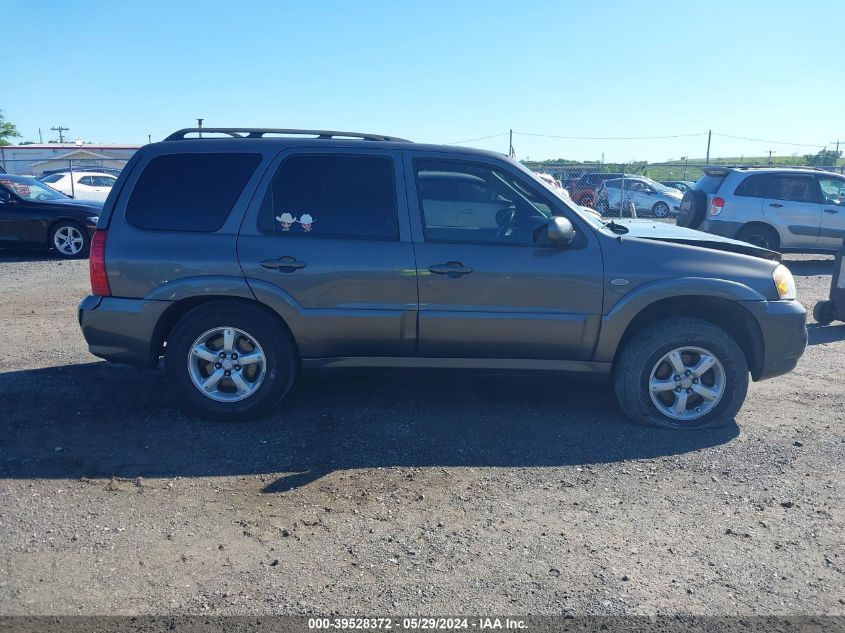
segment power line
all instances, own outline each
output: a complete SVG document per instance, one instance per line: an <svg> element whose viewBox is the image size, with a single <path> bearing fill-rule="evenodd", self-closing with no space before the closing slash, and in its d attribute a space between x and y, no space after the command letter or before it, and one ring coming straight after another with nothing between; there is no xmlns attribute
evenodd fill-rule
<svg viewBox="0 0 845 633"><path fill-rule="evenodd" d="M546 134L519 132L514 132L514 134L526 136L563 139L574 140L652 140L661 139L682 138L706 136L707 132L698 133L655 136L610 137L573 136L566 136Z"/></svg>
<svg viewBox="0 0 845 633"><path fill-rule="evenodd" d="M825 144L816 144L796 143L766 139L762 139L739 136L716 133L712 135L731 139L765 143L772 144L786 145L804 147L823 147Z"/></svg>
<svg viewBox="0 0 845 633"><path fill-rule="evenodd" d="M493 135L476 138L459 141L450 142L449 145L454 145L471 142L490 139L499 137L504 136L509 134L509 132L501 132L503 133L493 134Z"/></svg>

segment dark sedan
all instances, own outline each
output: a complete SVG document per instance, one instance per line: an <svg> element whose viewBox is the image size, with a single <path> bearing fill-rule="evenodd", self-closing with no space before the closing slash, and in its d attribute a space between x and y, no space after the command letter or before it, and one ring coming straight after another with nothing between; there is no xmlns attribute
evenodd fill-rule
<svg viewBox="0 0 845 633"><path fill-rule="evenodd" d="M75 258L87 255L102 205L91 201L77 201L53 189L33 178L8 174L0 174L0 246L46 249L54 249L58 255L64 258Z"/></svg>

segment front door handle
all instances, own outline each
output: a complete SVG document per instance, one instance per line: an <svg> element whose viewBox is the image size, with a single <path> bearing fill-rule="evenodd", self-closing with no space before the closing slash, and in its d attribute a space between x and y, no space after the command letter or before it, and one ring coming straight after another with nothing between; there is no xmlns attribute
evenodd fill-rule
<svg viewBox="0 0 845 633"><path fill-rule="evenodd" d="M261 266L268 269L275 269L287 273L291 273L306 266L306 263L299 261L293 257L289 256L283 256L277 259L269 259L261 262Z"/></svg>
<svg viewBox="0 0 845 633"><path fill-rule="evenodd" d="M782 204L776 203L770 203L769 206L775 208L782 208L783 206Z"/></svg>
<svg viewBox="0 0 845 633"><path fill-rule="evenodd" d="M472 272L472 268L464 266L461 262L451 261L444 264L440 264L429 266L428 270L432 273L446 275L455 278Z"/></svg>
<svg viewBox="0 0 845 633"><path fill-rule="evenodd" d="M833 214L837 214L838 212L838 210L834 209L824 209L823 211L826 213Z"/></svg>

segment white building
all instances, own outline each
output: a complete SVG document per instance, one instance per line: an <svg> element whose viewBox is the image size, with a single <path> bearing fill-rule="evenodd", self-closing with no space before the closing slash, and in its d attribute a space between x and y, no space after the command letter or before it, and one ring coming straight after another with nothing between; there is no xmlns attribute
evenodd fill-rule
<svg viewBox="0 0 845 633"><path fill-rule="evenodd" d="M40 144L0 146L0 165L10 174L39 176L45 171L70 168L81 169L96 167L116 169L122 169L126 162L140 146L134 145L102 145L67 143L60 144Z"/></svg>

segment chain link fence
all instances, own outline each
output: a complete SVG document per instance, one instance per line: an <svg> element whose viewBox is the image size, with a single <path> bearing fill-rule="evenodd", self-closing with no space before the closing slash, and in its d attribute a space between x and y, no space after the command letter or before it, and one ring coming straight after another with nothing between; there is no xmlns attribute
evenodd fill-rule
<svg viewBox="0 0 845 633"><path fill-rule="evenodd" d="M0 161L0 165L7 174L32 177L44 185L76 199L104 202L121 171L129 159L115 158L105 159L41 159L37 160L21 159L8 159ZM25 181L15 183L15 188L31 186Z"/></svg>
<svg viewBox="0 0 845 633"><path fill-rule="evenodd" d="M577 204L595 209L603 215L613 217L651 217L671 219L677 215L682 195L702 176L705 170L722 166L735 166L734 163L693 163L687 162L647 163L643 162L604 164L599 163L557 164L548 161L540 163L525 162L527 167L539 174L544 174L544 180L554 179L554 185L564 189L566 194ZM743 168L762 167L823 171L845 174L845 165L822 165L814 166L780 163L776 164L750 164L736 165Z"/></svg>

